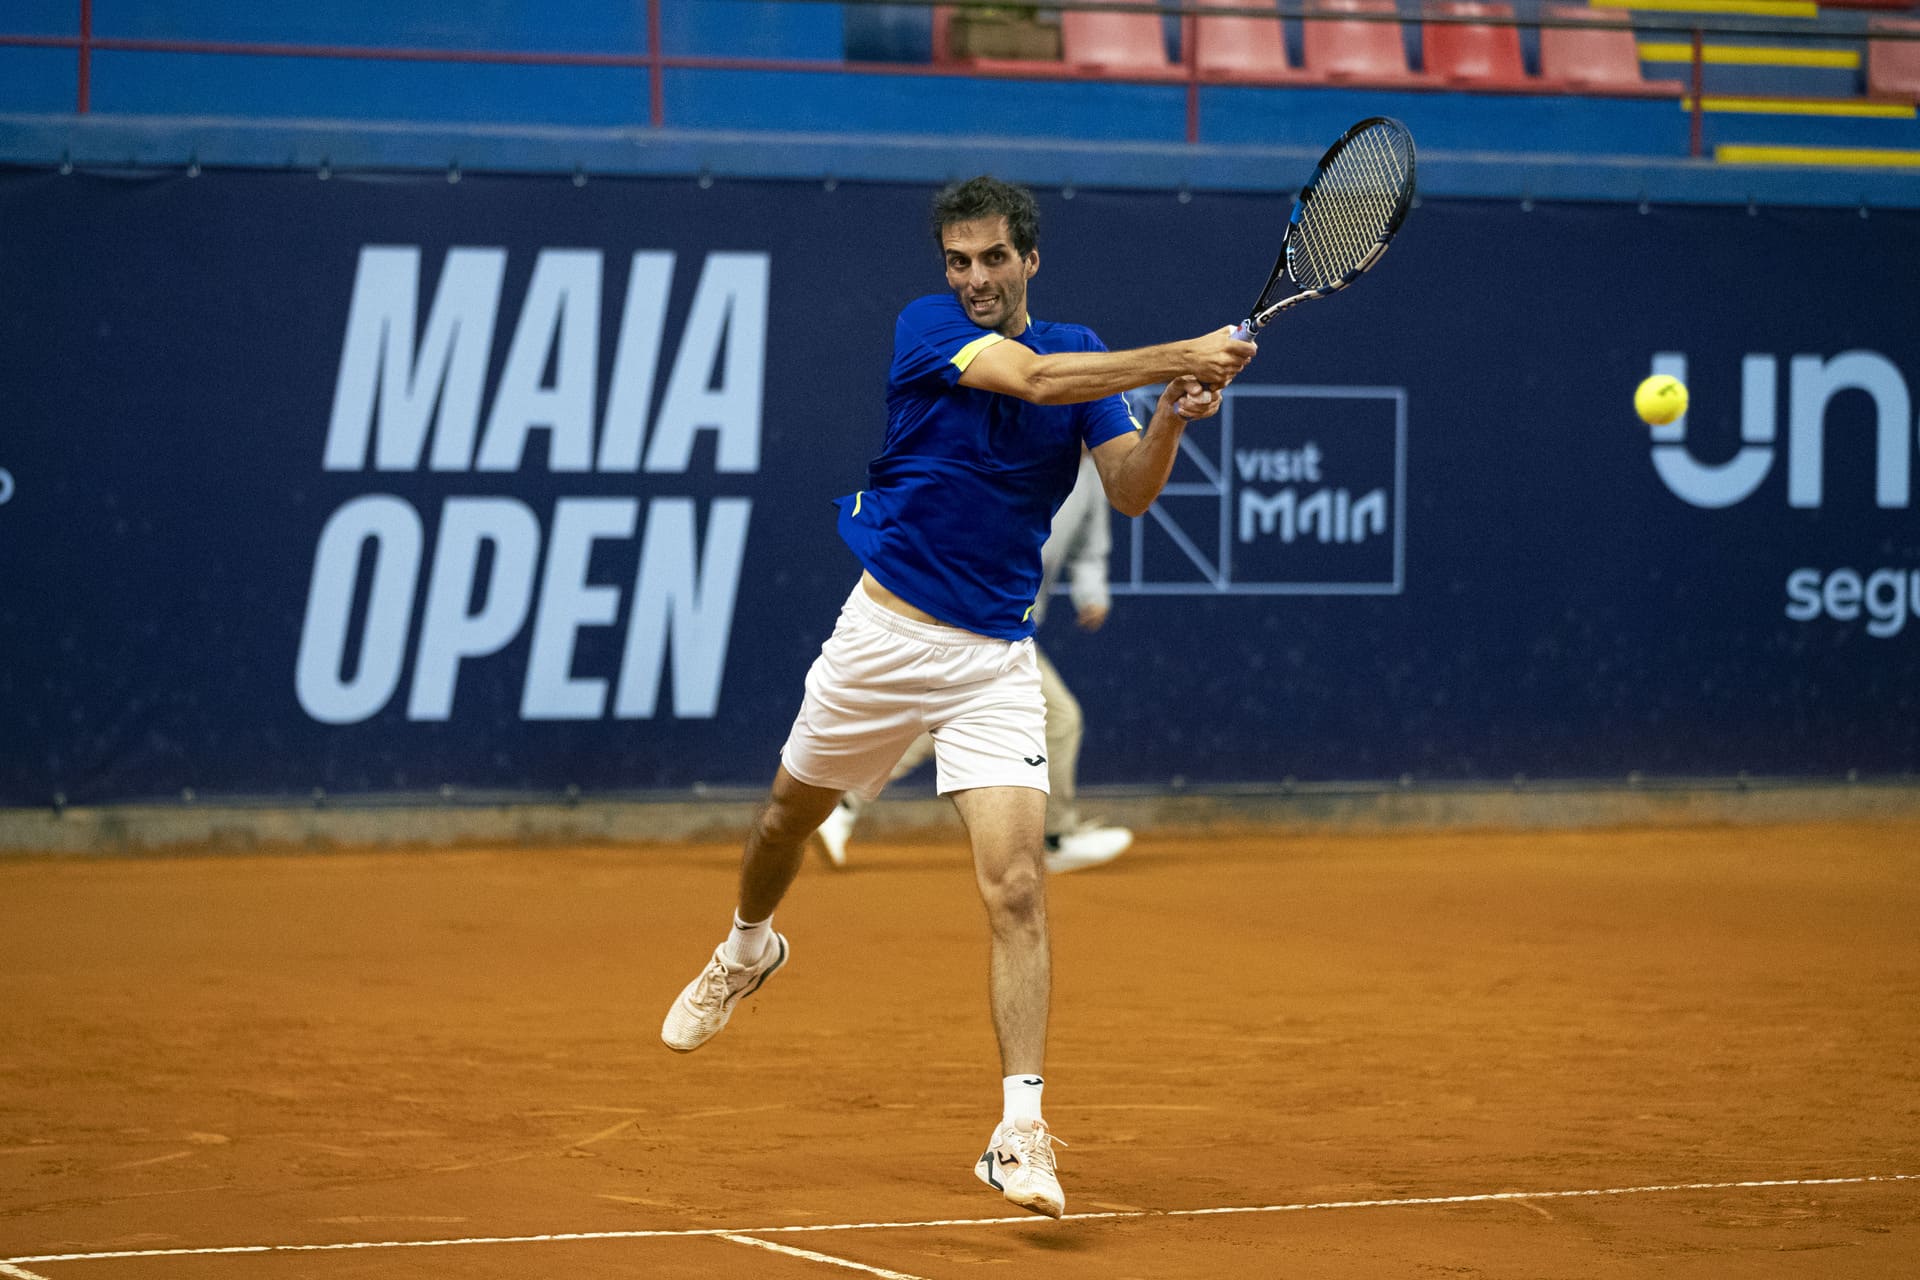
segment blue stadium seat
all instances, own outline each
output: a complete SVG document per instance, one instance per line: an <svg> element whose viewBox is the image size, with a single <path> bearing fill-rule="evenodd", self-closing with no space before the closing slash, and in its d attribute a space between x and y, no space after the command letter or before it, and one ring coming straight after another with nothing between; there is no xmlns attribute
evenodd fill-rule
<svg viewBox="0 0 1920 1280"><path fill-rule="evenodd" d="M923 63L931 61L932 9L919 5L874 5L855 4L846 6L844 20L844 42L847 60L892 63Z"/></svg>

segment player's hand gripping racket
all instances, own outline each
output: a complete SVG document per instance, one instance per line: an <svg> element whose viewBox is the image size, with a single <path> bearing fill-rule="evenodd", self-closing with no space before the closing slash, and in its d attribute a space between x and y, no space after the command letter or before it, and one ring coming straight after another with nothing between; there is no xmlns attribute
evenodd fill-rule
<svg viewBox="0 0 1920 1280"><path fill-rule="evenodd" d="M1379 260L1407 215L1415 193L1415 149L1411 133L1397 120L1376 116L1355 124L1326 152L1293 206L1282 248L1265 285L1248 316L1235 330L1234 337L1249 340L1288 307L1344 289ZM1288 278L1299 291L1284 297L1275 296Z"/></svg>

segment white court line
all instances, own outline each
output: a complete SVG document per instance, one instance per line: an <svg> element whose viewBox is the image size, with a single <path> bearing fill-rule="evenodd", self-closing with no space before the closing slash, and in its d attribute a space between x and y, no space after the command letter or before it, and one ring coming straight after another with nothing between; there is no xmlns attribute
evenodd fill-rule
<svg viewBox="0 0 1920 1280"><path fill-rule="evenodd" d="M881 1277L885 1280L925 1280L906 1273L871 1266L846 1259L762 1240L749 1236L732 1233L723 1233L718 1238L739 1244L751 1246L802 1259L824 1263Z"/></svg>
<svg viewBox="0 0 1920 1280"><path fill-rule="evenodd" d="M14 1280L46 1280L46 1278L35 1273L4 1262L0 1262L0 1276L10 1277Z"/></svg>
<svg viewBox="0 0 1920 1280"><path fill-rule="evenodd" d="M968 1227L1043 1223L1051 1220L1026 1213L1016 1217L980 1218L749 1227L601 1231L518 1236L157 1249L18 1256L0 1260L4 1265L117 1259L343 1251L464 1246L783 1234L863 1230L901 1230L940 1227ZM1412 1198L1356 1200L1164 1210L1134 1210L1064 1215L1059 1221L1090 1221L1447 1205L1491 1202L1610 1197L1658 1193L1920 1182L1920 1174L1890 1174L1804 1179L1785 1179L1663 1184L1601 1189L1500 1192Z"/></svg>

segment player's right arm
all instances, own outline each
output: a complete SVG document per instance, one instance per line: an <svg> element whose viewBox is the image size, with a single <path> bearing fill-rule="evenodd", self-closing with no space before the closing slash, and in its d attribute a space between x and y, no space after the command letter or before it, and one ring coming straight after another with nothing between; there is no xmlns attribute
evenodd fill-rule
<svg viewBox="0 0 1920 1280"><path fill-rule="evenodd" d="M1217 415L1223 402L1220 391L1199 383L1187 375L1171 381L1164 390L1146 429L1112 436L1092 448L1092 455L1111 506L1130 517L1143 516L1167 484L1184 429L1192 421Z"/></svg>
<svg viewBox="0 0 1920 1280"><path fill-rule="evenodd" d="M996 341L975 353L958 379L962 385L1007 395L1040 404L1068 404L1085 402L1189 375L1207 385L1222 386L1239 373L1258 351L1254 343L1234 338L1232 325L1186 341L1113 352L1097 351L1037 354L1018 341Z"/></svg>

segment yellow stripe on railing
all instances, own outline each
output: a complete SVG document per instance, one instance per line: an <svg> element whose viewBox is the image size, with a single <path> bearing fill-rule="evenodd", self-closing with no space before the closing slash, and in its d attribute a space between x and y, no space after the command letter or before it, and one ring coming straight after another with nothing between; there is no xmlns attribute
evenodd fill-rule
<svg viewBox="0 0 1920 1280"><path fill-rule="evenodd" d="M1806 0L1589 0L1590 7L1601 9L1623 9L1668 12L1742 15L1783 18L1817 18L1819 6Z"/></svg>
<svg viewBox="0 0 1920 1280"><path fill-rule="evenodd" d="M1861 64L1858 50L1789 48L1780 46L1752 46L1705 44L1702 49L1702 62L1711 65L1732 65L1827 68L1853 70ZM1644 42L1638 45L1640 58L1646 62L1691 63L1692 49L1688 43Z"/></svg>
<svg viewBox="0 0 1920 1280"><path fill-rule="evenodd" d="M1709 113L1786 115L1896 119L1913 119L1917 115L1914 104L1833 99L1784 99L1704 96L1701 100L1701 111ZM1692 111L1692 97L1682 97L1679 104L1682 110Z"/></svg>
<svg viewBox="0 0 1920 1280"><path fill-rule="evenodd" d="M1833 148L1748 144L1725 144L1715 148L1716 162L1727 164L1773 165L1794 165L1828 167L1865 167L1920 168L1920 151L1868 148Z"/></svg>

